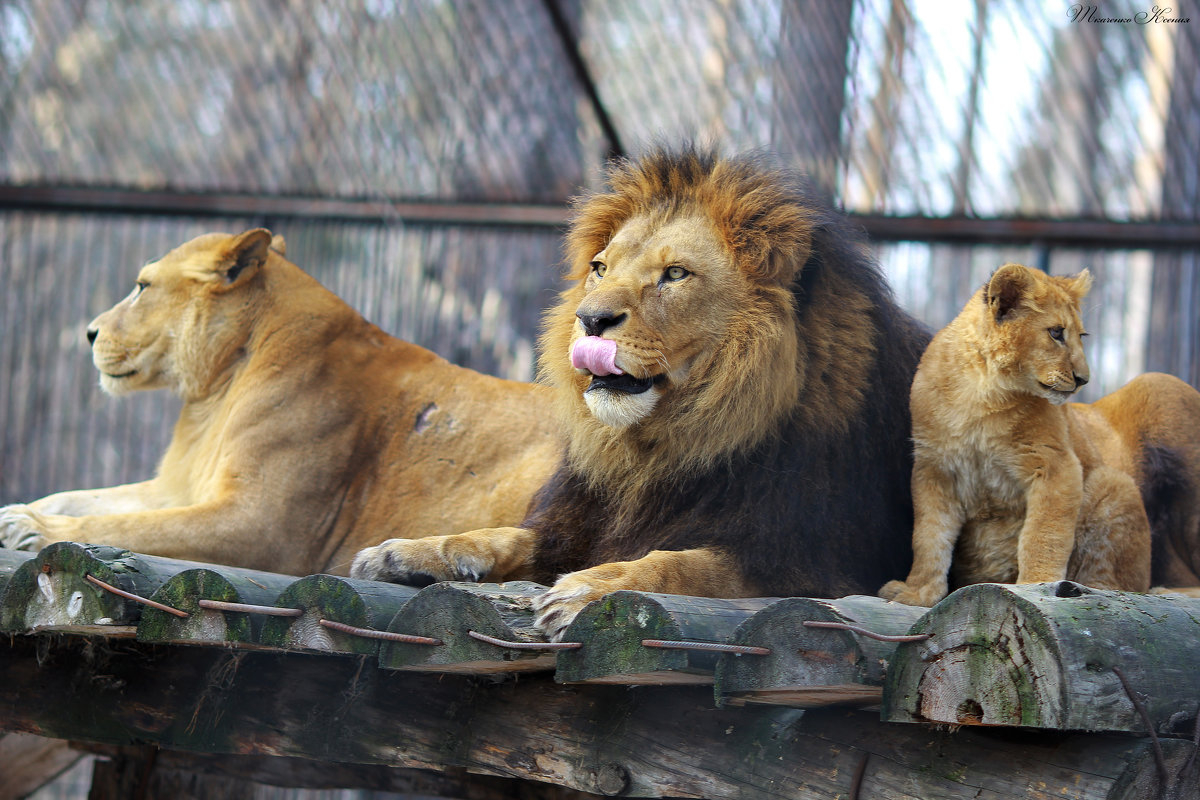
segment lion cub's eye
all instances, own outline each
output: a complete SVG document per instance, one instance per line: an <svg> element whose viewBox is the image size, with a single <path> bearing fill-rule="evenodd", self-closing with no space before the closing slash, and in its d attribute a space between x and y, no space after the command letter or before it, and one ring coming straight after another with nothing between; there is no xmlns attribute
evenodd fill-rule
<svg viewBox="0 0 1200 800"><path fill-rule="evenodd" d="M1064 327L1060 326L1056 326L1048 329L1048 331L1052 339L1058 342L1064 342Z"/></svg>
<svg viewBox="0 0 1200 800"><path fill-rule="evenodd" d="M667 281L676 281L681 280L689 275L691 272L680 266L670 266L664 271L663 279Z"/></svg>
<svg viewBox="0 0 1200 800"><path fill-rule="evenodd" d="M603 278L607 270L607 265L598 261L593 261L590 266L597 278Z"/></svg>

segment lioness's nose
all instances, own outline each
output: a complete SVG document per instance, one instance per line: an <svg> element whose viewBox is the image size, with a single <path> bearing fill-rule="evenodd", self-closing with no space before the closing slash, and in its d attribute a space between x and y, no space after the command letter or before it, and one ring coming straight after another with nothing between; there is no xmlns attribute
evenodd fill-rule
<svg viewBox="0 0 1200 800"><path fill-rule="evenodd" d="M95 342L98 335L98 328L93 327L89 327L86 331L86 336L88 341L90 345L94 345Z"/></svg>
<svg viewBox="0 0 1200 800"><path fill-rule="evenodd" d="M1074 379L1076 384L1076 388L1081 388L1089 382L1089 378L1088 377L1075 374Z"/></svg>
<svg viewBox="0 0 1200 800"><path fill-rule="evenodd" d="M586 334L590 336L598 336L606 329L618 325L625 320L627 315L623 313L616 314L603 311L595 314L577 312L577 316L580 320Z"/></svg>

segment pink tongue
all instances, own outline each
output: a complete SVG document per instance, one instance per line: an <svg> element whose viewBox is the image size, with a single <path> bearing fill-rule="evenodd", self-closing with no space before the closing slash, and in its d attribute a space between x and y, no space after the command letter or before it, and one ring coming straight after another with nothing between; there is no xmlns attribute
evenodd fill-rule
<svg viewBox="0 0 1200 800"><path fill-rule="evenodd" d="M571 353L571 364L578 369L585 369L597 376L618 375L624 374L615 364L615 358L617 346L615 341L593 336L587 336L576 341Z"/></svg>

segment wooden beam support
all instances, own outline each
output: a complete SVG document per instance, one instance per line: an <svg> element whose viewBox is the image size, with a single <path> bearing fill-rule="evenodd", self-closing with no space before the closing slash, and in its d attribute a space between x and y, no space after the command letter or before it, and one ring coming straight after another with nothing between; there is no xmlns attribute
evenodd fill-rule
<svg viewBox="0 0 1200 800"><path fill-rule="evenodd" d="M545 644L545 638L533 625L532 602L546 587L528 581L514 581L503 583L440 582L421 589L388 624L389 632L433 639L442 642L436 645L383 642L379 652L379 666L386 669L483 675L550 670L554 665L554 653L547 649L524 649L526 645ZM503 647L471 636L472 632L505 642L515 643L518 647Z"/></svg>
<svg viewBox="0 0 1200 800"><path fill-rule="evenodd" d="M1100 591L1066 581L1024 585L978 584L955 591L920 619L911 632L933 634L929 640L899 646L893 659L885 689L884 718L895 722L920 721L973 725L1005 725L1041 728L1147 732L1147 726L1131 695L1139 696L1155 732L1191 736L1200 701L1200 598Z"/></svg>
<svg viewBox="0 0 1200 800"><path fill-rule="evenodd" d="M380 639L347 632L349 628L363 631L384 631L395 615L418 591L412 587L319 574L305 577L295 581L283 591L273 603L279 607L303 610L303 615L296 617L265 617L260 638L262 644L279 648L363 655L378 655ZM321 624L322 620L348 627L340 630Z"/></svg>
<svg viewBox="0 0 1200 800"><path fill-rule="evenodd" d="M1145 738L1105 734L1025 733L1020 736L974 729L952 731L883 723L870 713L829 709L805 711L773 706L715 709L708 687L563 686L540 674L502 683L460 676L422 674L376 669L369 659L159 645L74 635L17 635L0 638L0 728L112 744L146 744L195 753L285 756L332 762L446 770L534 780L607 795L815 800L849 796L856 771L864 769L860 796L884 800L978 797L1047 800L1126 800L1160 797L1151 745ZM1190 740L1163 741L1165 767L1173 782L1193 749ZM1194 772L1183 775L1183 797L1199 791Z"/></svg>
<svg viewBox="0 0 1200 800"><path fill-rule="evenodd" d="M705 645L727 645L738 626L753 614L774 602L777 598L717 599L626 591L612 593L586 606L564 632L563 641L584 643L580 649L560 652L555 677L559 682L573 682L658 685L671 684L711 685L719 653ZM672 643L701 645L695 649L672 647ZM762 655L746 655L758 659Z"/></svg>
<svg viewBox="0 0 1200 800"><path fill-rule="evenodd" d="M733 644L770 648L770 654L757 658L724 653L716 665L714 690L718 703L742 704L749 702L814 707L836 703L872 705L881 701L883 677L898 644L844 628L805 627L804 622L850 626L888 637L904 635L927 609L889 602L877 597L853 596L834 600L786 597L759 611L744 622L730 638Z"/></svg>
<svg viewBox="0 0 1200 800"><path fill-rule="evenodd" d="M296 581L295 577L223 566L188 569L171 577L150 596L151 600L187 613L185 618L151 606L144 609L137 627L137 639L148 642L202 644L230 644L236 646L256 646L264 619L261 615L202 607L200 600L257 605L273 605L283 590Z"/></svg>

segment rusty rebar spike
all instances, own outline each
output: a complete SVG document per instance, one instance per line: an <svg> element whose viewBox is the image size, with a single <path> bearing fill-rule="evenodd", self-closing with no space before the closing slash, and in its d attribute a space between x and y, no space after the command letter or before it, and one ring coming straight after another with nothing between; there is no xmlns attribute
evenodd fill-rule
<svg viewBox="0 0 1200 800"><path fill-rule="evenodd" d="M321 626L342 632L354 636L413 644L439 646L445 643L441 640L435 638L384 631L353 626L335 621L323 619L317 620Z"/></svg>
<svg viewBox="0 0 1200 800"><path fill-rule="evenodd" d="M881 641L901 643L925 641L932 638L933 634L891 635L880 634L854 624L829 621L805 621L801 623L806 627L844 630Z"/></svg>
<svg viewBox="0 0 1200 800"><path fill-rule="evenodd" d="M109 584L89 574L84 574L85 579L95 585L111 593L173 615L182 618L187 618L191 615L186 612L123 590Z"/></svg>
<svg viewBox="0 0 1200 800"><path fill-rule="evenodd" d="M665 640L645 639L640 643L646 647L662 649L678 649L732 653L739 655L768 655L772 652L769 648L753 646L691 641L673 641Z"/></svg>
<svg viewBox="0 0 1200 800"><path fill-rule="evenodd" d="M270 616L289 617L299 617L305 612L301 609L274 607L204 599L198 599L197 604L203 609L262 614Z"/></svg>
<svg viewBox="0 0 1200 800"><path fill-rule="evenodd" d="M500 647L521 650L558 650L577 649L583 646L581 642L516 642L503 640L469 630L468 635L473 638Z"/></svg>

